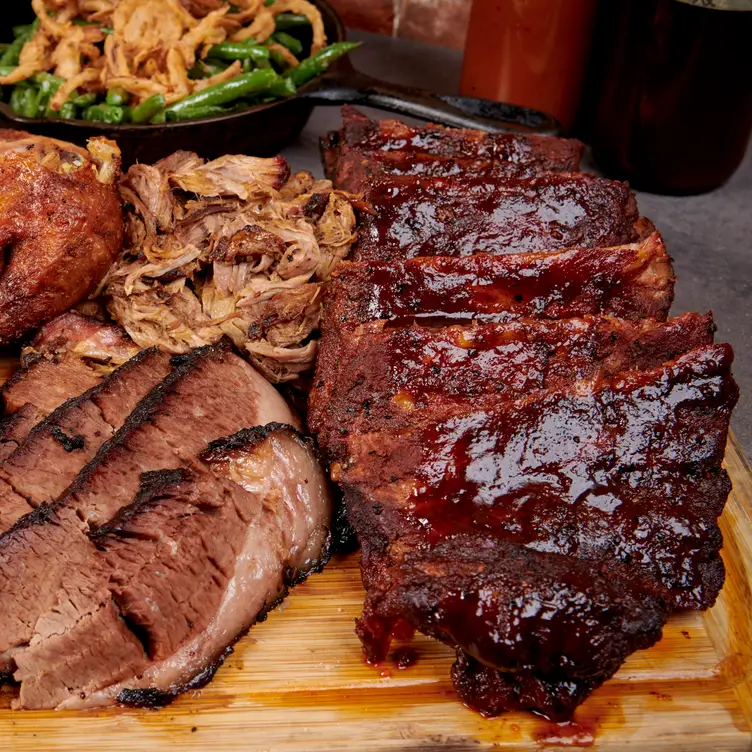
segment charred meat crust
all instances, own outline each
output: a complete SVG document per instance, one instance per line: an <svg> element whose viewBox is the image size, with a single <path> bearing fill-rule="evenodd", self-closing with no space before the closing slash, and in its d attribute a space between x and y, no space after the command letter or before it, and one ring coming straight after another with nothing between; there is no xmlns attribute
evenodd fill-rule
<svg viewBox="0 0 752 752"><path fill-rule="evenodd" d="M251 449L261 443L274 433L284 432L296 441L299 445L312 452L317 459L319 459L319 451L317 445L311 437L303 434L291 425L277 422L272 422L267 424L244 429L231 436L213 441L209 445L200 455L200 459L208 463L224 460L227 455Z"/></svg>
<svg viewBox="0 0 752 752"><path fill-rule="evenodd" d="M150 507L158 503L161 498L189 477L189 472L185 467L172 470L147 471L141 475L141 485L139 491L133 501L128 505L120 509L116 515L107 522L89 533L89 537L96 543L100 540L112 535L120 534L125 526L138 515Z"/></svg>
<svg viewBox="0 0 752 752"><path fill-rule="evenodd" d="M174 370L141 400L115 435L101 446L93 460L83 468L60 501L65 504L65 498L83 490L93 475L108 456L109 450L121 443L127 435L149 421L154 413L158 410L166 395L171 389L173 385L182 379L191 371L195 364L206 358L216 357L223 353L231 352L228 343L223 342L216 345L208 345L194 350L187 354L172 356L171 361Z"/></svg>
<svg viewBox="0 0 752 752"><path fill-rule="evenodd" d="M150 348L139 352L97 385L79 395L72 398L63 403L33 428L29 434L29 439L49 429L55 433L55 437L64 445L67 452L82 448L83 444L75 439L78 437L68 437L58 425L65 416L67 412L95 398L107 390L112 381L131 371L159 352L158 348Z"/></svg>

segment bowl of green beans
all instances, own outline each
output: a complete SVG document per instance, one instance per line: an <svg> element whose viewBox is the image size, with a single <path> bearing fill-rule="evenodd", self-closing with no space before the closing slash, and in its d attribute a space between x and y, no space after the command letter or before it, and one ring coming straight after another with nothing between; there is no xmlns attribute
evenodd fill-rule
<svg viewBox="0 0 752 752"><path fill-rule="evenodd" d="M136 103L123 88L115 87L102 94L76 92L57 110L51 109L51 100L64 81L53 73L39 72L16 84L3 86L0 112L4 125L59 139L81 143L91 136L103 135L118 141L126 165L137 161L153 161L179 149L195 151L209 158L230 152L239 152L263 155L274 154L295 138L305 124L315 103L310 96L318 87L321 76L359 45L345 40L345 31L335 11L323 0L314 2L321 12L329 44L311 55L311 27L306 16L286 12L277 16L275 33L265 43L259 44L253 39L237 42L225 41L210 48L188 73L190 79L210 78L239 62L242 72L228 80L208 86L175 102L167 103L160 93ZM12 28L12 41L0 44L0 77L10 74L18 64L21 50L34 33L38 19L30 23L16 23ZM289 67L278 51L280 45L299 60L297 67Z"/></svg>
<svg viewBox="0 0 752 752"><path fill-rule="evenodd" d="M94 135L113 138L120 147L125 167L137 161L152 163L178 150L193 151L208 159L235 152L270 157L295 140L317 105L362 104L454 127L557 135L559 124L547 114L508 103L431 92L381 81L360 72L351 65L348 53L359 45L347 41L343 23L326 0L311 0L321 14L328 46L311 54L313 32L307 17L290 12L276 15L273 37L262 45L251 39L241 42L225 42L212 46L188 74L191 78L209 78L239 62L242 72L225 81L211 85L169 104L159 94L134 103L125 90L115 87L102 94L83 93L70 97L56 113L49 105L63 80L47 72L38 72L13 86L3 86L0 114L4 126L81 144ZM4 20L13 27L13 39L0 46L0 75L14 69L21 49L35 31L30 8L16 3L4 12ZM287 68L283 58L292 53L299 63Z"/></svg>

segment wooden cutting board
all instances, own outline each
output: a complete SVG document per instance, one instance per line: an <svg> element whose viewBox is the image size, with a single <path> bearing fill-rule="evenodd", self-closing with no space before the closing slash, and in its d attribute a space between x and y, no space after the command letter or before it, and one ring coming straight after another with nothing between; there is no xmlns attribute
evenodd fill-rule
<svg viewBox="0 0 752 752"><path fill-rule="evenodd" d="M365 665L353 627L363 599L356 556L335 557L324 570L294 590L285 603L245 637L209 685L158 711L125 709L79 712L17 712L10 710L11 689L0 690L0 752L119 750L138 752L182 749L259 752L380 752L388 750L419 750L423 752L476 752L480 750L538 750L542 748L589 746L605 750L639 750L644 752L710 750L717 752L752 749L752 471L732 438L725 461L735 487L720 523L725 537L726 584L715 607L710 612L677 614L667 625L660 644L632 656L613 679L591 696L569 724L552 724L528 713L513 713L489 721L459 704L448 677L453 655L448 648L418 635L410 645L398 645L387 663L377 668ZM0 360L0 381L9 373Z"/></svg>

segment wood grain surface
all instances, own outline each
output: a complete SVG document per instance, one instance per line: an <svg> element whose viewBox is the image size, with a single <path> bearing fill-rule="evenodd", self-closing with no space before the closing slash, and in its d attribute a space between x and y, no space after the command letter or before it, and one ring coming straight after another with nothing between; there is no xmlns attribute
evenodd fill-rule
<svg viewBox="0 0 752 752"><path fill-rule="evenodd" d="M325 569L294 590L286 602L246 636L209 685L158 711L122 709L80 712L17 712L9 709L13 689L0 690L0 751L74 750L80 752L108 749L141 752L182 749L259 752L379 752L389 750L419 750L423 752L467 752L589 746L605 750L640 750L644 752L711 750L717 752L752 749L752 593L752 471L732 438L725 461L735 485L722 519L727 580L718 603L708 613L679 613L667 624L660 644L632 656L613 679L591 696L569 724L552 724L525 712L487 720L458 703L448 675L454 655L446 647L418 635L410 645L396 645L388 662L378 668L365 665L353 627L363 599L356 556L335 557ZM10 360L0 361L0 380L8 374Z"/></svg>

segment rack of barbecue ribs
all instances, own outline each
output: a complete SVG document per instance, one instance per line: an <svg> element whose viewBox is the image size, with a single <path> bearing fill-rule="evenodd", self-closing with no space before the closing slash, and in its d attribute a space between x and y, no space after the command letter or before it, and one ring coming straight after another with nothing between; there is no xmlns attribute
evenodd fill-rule
<svg viewBox="0 0 752 752"><path fill-rule="evenodd" d="M724 583L718 522L731 486L722 461L737 389L730 372L733 353L728 345L714 343L713 316L690 313L668 319L674 284L672 266L659 232L640 213L628 185L579 173L580 144L573 141L374 122L347 107L342 128L321 143L326 170L339 187L362 195L362 219L352 260L341 265L325 293L322 342L307 418L343 491L348 517L360 540L365 606L356 629L370 661L385 659L393 636L412 627L449 645L458 651L451 678L463 702L489 716L516 709L532 709L554 720L564 720L635 651L654 645L673 610L710 608Z"/></svg>

